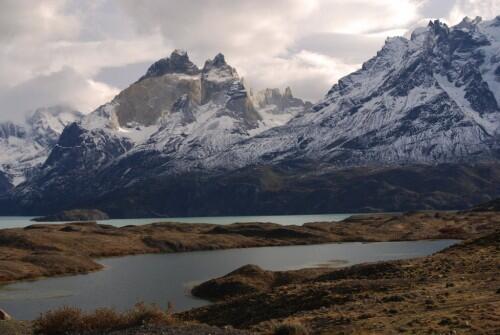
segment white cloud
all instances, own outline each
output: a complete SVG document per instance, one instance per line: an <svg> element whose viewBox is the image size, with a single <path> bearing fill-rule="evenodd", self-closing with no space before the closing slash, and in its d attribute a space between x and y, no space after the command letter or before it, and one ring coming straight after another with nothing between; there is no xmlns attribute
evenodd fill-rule
<svg viewBox="0 0 500 335"><path fill-rule="evenodd" d="M129 18L121 14L102 13L104 6L113 3L113 8L117 8L113 1L102 0L90 2L81 2L74 0L58 0L30 1L4 0L0 13L0 84L0 119L13 118L22 120L26 109L64 103L88 112L113 97L117 90L109 85L92 79L105 67L118 67L139 62L151 62L169 51L160 35L143 35L135 34L133 29L126 29L131 25L122 18ZM117 29L116 24L123 25ZM36 91L44 92L43 96Z"/></svg>
<svg viewBox="0 0 500 335"><path fill-rule="evenodd" d="M173 48L185 48L198 65L222 51L228 60L255 88L291 86L296 95L314 100L321 98L338 79L359 67L361 63L374 55L387 36L403 34L409 29L426 22L428 17L440 17L451 23L457 23L464 16L480 15L490 18L500 14L500 1L496 0L263 0L244 1L224 0L100 0L90 1L68 0L3 0L0 20L0 118L12 117L23 109L64 102L88 111L105 102L117 91L112 85L125 85L119 80L112 80L108 77L120 70L136 73L146 63L167 56Z"/></svg>
<svg viewBox="0 0 500 335"><path fill-rule="evenodd" d="M66 15L64 12L65 1L61 0L29 1L7 0L2 0L0 15L0 42L5 43L16 42L20 39L28 41L50 40L60 38L67 38L75 36L78 32L80 27L78 19L71 15Z"/></svg>
<svg viewBox="0 0 500 335"><path fill-rule="evenodd" d="M480 16L484 19L491 19L500 14L500 0L457 0L455 5L446 19L451 24L457 24L466 16L473 18L476 16Z"/></svg>
<svg viewBox="0 0 500 335"><path fill-rule="evenodd" d="M271 82L273 87L282 87L291 86L295 94L304 97L314 97L323 96L328 88L338 79L339 73L349 73L357 69L357 65L349 65L335 59L326 55L303 50L287 58L274 57L270 58L265 57L249 64L242 63L242 68L253 68L251 73L242 72L248 85L252 87L269 87Z"/></svg>
<svg viewBox="0 0 500 335"><path fill-rule="evenodd" d="M11 120L22 121L26 112L37 108L41 106L62 105L74 107L83 112L89 112L104 101L112 99L118 92L118 90L102 83L96 82L83 76L71 68L65 67L59 71L46 75L42 75L31 79L0 93L0 99L3 111L0 115L1 120Z"/></svg>
<svg viewBox="0 0 500 335"><path fill-rule="evenodd" d="M192 58L199 64L219 52L223 52L230 63L245 75L248 82L259 88L291 85L298 95L313 100L319 99L337 79L359 66L361 61L370 58L386 37L385 31L401 30L418 18L418 5L412 0L380 0L376 1L364 0L256 0L252 1L208 0L202 2L191 0L180 2L176 1L152 0L146 1L126 0L119 2L135 22L138 29L145 33L161 33L167 44L188 50ZM331 44L326 48L319 43L314 46L308 42L309 37L318 39L319 34L322 42ZM357 39L356 50L345 50L348 38ZM335 52L335 42L342 39L344 44ZM317 61L305 60L306 55L315 55ZM349 56L356 53L357 57Z"/></svg>

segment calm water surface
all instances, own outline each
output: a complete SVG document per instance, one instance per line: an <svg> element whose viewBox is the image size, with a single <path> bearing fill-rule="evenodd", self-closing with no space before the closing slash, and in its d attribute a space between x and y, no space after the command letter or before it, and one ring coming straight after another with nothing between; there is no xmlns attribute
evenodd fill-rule
<svg viewBox="0 0 500 335"><path fill-rule="evenodd" d="M33 319L44 311L66 305L78 307L89 310L101 307L114 307L118 309L127 309L139 301L158 304L165 307L168 301L172 302L177 311L205 305L209 302L194 298L189 293L189 287L202 281L223 275L241 266L248 264L256 264L267 270L283 270L317 266L327 264L338 264L340 260L346 265L384 260L403 259L426 255L436 252L456 242L451 240L429 241L362 243L342 243L306 246L270 247L155 255L142 255L103 259L99 261L106 266L105 270L85 275L45 279L31 282L21 282L0 288L0 308L4 309L18 319Z"/></svg>
<svg viewBox="0 0 500 335"><path fill-rule="evenodd" d="M354 214L344 213L346 214L329 214L307 215L291 215L269 216L233 216L211 217L193 217L171 218L149 218L127 219L118 219L99 221L99 222L113 225L119 227L130 225L137 225L148 224L156 222L174 222L197 223L228 224L239 222L272 222L287 225L301 225L307 222L330 221L340 221ZM34 217L24 217L16 216L12 217L4 216L0 216L0 229L7 228L24 227L36 223L30 220Z"/></svg>

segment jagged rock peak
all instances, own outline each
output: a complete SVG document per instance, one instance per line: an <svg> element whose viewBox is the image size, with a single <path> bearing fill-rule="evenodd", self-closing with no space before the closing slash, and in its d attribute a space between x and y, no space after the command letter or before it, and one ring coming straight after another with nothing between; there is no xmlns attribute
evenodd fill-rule
<svg viewBox="0 0 500 335"><path fill-rule="evenodd" d="M234 68L227 64L225 57L222 53L218 53L214 58L210 60L210 59L206 61L202 70L203 73L206 73L210 71L215 69L218 70L230 70L229 72L235 76L237 76L237 72Z"/></svg>
<svg viewBox="0 0 500 335"><path fill-rule="evenodd" d="M454 27L459 28L465 28L469 29L473 27L482 22L482 18L479 16L477 16L473 19L472 19L467 16L459 23L459 24Z"/></svg>
<svg viewBox="0 0 500 335"><path fill-rule="evenodd" d="M191 75L195 75L200 72L199 68L193 63L190 60L188 55L186 51L178 49L175 49L169 57L161 59L150 66L145 75L138 80L140 81L146 79L146 78L162 76L169 73L183 73Z"/></svg>
<svg viewBox="0 0 500 335"><path fill-rule="evenodd" d="M312 105L310 102L302 100L293 96L292 91L290 87L286 87L283 92L278 88L267 88L258 92L250 94L254 102L258 107L262 108L266 108L271 111L275 114L285 112L292 107L300 107L303 109L309 109ZM269 109L270 106L274 106L274 109Z"/></svg>
<svg viewBox="0 0 500 335"><path fill-rule="evenodd" d="M433 32L436 35L446 35L449 33L450 29L446 23L442 22L439 20L435 20L433 21L431 20L428 25L429 30Z"/></svg>
<svg viewBox="0 0 500 335"><path fill-rule="evenodd" d="M212 65L218 67L225 65L227 65L226 60L225 62L225 57L222 53L218 53L214 58L212 62Z"/></svg>

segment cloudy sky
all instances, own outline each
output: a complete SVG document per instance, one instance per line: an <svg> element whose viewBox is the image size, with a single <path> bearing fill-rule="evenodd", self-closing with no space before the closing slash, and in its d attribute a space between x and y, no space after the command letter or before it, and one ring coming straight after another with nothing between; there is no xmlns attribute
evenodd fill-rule
<svg viewBox="0 0 500 335"><path fill-rule="evenodd" d="M60 104L70 105L84 112L89 112L112 97L139 77L153 61L166 56L175 48L186 49L193 61L199 65L219 52L224 53L228 62L237 68L248 84L255 89L291 86L294 94L314 101L322 97L331 85L341 77L356 69L379 50L387 36L404 35L417 26L425 25L430 18L439 18L450 24L458 23L465 15L490 19L500 14L500 0L231 0L95 0L91 1L69 0L0 0L0 119L21 120L26 111L39 107Z"/></svg>

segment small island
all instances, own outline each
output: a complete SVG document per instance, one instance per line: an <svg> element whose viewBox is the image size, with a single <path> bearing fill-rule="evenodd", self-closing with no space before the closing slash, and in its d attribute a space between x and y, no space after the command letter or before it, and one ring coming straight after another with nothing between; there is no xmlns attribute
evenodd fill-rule
<svg viewBox="0 0 500 335"><path fill-rule="evenodd" d="M59 212L55 214L46 216L33 218L32 221L39 222L65 222L73 221L71 222L86 221L98 221L111 219L110 218L107 213L97 209L73 209Z"/></svg>

